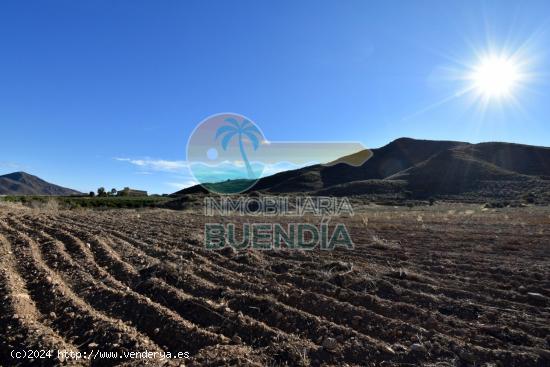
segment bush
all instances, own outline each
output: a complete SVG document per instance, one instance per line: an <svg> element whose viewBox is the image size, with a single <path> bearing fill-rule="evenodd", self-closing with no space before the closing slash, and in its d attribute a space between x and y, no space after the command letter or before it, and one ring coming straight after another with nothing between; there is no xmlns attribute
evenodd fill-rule
<svg viewBox="0 0 550 367"><path fill-rule="evenodd" d="M496 201L494 202L490 202L485 204L484 207L487 208L504 208L510 206L511 203L508 201Z"/></svg>
<svg viewBox="0 0 550 367"><path fill-rule="evenodd" d="M96 196L66 197L36 196L7 196L2 199L8 202L18 203L38 209L44 209L52 211L60 209L87 208L135 208L156 207L170 200L170 198L164 197L126 197Z"/></svg>
<svg viewBox="0 0 550 367"><path fill-rule="evenodd" d="M523 196L523 200L528 203L532 203L531 204L536 202L536 196L533 192L529 192L531 193L528 193Z"/></svg>

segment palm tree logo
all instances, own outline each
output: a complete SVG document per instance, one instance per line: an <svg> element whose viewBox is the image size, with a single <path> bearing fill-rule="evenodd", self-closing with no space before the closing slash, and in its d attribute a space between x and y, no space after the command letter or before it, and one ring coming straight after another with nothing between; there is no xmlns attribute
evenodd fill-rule
<svg viewBox="0 0 550 367"><path fill-rule="evenodd" d="M245 150L244 148L243 139L245 136L252 143L254 150L257 150L259 146L259 141L258 136L262 136L261 132L258 129L252 122L245 118L244 118L240 124L235 118L230 117L223 120L229 124L217 128L215 139L222 137L221 144L223 150L227 150L228 145L234 137L238 137L239 150L246 167L247 173L249 179L255 179L254 174Z"/></svg>

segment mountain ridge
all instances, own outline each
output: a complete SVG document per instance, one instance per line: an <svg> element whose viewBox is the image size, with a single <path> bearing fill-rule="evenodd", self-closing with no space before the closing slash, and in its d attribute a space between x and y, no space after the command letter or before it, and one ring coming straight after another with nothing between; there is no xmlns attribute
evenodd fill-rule
<svg viewBox="0 0 550 367"><path fill-rule="evenodd" d="M386 193L393 195L400 191L408 196L420 197L459 195L481 195L508 198L515 198L534 190L543 192L550 189L550 148L522 144L501 142L485 142L472 144L467 142L427 140L408 138L399 138L379 148L372 149L373 156L363 164L357 167L341 163L328 166L319 164L274 174L260 179L250 191L257 191L269 193L282 193L305 192L313 194L334 195L346 195L346 189L349 195L366 195ZM178 196L206 191L197 185L172 194ZM488 187L498 187L493 195L489 195Z"/></svg>
<svg viewBox="0 0 550 367"><path fill-rule="evenodd" d="M43 195L62 196L77 195L82 193L75 190L56 185L46 181L38 177L22 171L18 171L0 176L0 195Z"/></svg>

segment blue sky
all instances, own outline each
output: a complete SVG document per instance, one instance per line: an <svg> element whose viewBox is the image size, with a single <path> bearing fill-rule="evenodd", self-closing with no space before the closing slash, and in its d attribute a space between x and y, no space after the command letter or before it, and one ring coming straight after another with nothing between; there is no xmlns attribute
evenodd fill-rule
<svg viewBox="0 0 550 367"><path fill-rule="evenodd" d="M379 147L400 136L469 141L506 141L549 146L550 137L550 54L550 2L544 1L280 1L99 1L18 1L0 2L0 175L21 169L52 182L83 191L105 188L130 186L158 193L172 193L191 179L185 167L186 142L197 123L216 112L236 112L255 120L269 140L358 140L368 147ZM490 101L484 107L470 95L456 96L462 85L448 75L478 64L480 54L489 52L520 53L524 70L530 79L514 92L515 103L507 100Z"/></svg>

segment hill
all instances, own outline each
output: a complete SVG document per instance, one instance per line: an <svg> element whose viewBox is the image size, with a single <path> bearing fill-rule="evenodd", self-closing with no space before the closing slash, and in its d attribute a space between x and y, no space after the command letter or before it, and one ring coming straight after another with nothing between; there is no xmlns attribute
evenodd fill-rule
<svg viewBox="0 0 550 367"><path fill-rule="evenodd" d="M346 195L386 195L424 198L432 196L460 198L479 198L515 199L532 192L544 195L550 191L550 148L508 143L499 143L495 142L474 144L464 142L421 140L406 138L400 138L380 148L372 150L373 156L361 166L356 167L341 163L329 165L315 165L295 170L282 172L260 179L252 190L274 193L288 193L305 192L316 194L341 196ZM175 193L176 196L205 191L199 185Z"/></svg>
<svg viewBox="0 0 550 367"><path fill-rule="evenodd" d="M0 195L45 195L66 196L80 194L78 191L62 187L45 181L36 176L23 172L16 172L0 176Z"/></svg>

